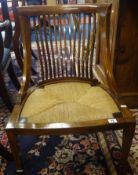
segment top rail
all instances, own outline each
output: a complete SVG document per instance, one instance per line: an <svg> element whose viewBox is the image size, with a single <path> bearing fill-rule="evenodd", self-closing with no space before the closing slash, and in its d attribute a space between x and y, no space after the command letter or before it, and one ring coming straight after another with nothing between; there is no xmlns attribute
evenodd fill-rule
<svg viewBox="0 0 138 175"><path fill-rule="evenodd" d="M17 7L18 14L21 15L27 16L36 15L42 15L49 14L47 15L54 14L62 14L69 13L67 14L74 13L81 13L79 12L86 13L94 13L105 12L110 5L110 4L105 3L107 4L99 4L85 5L87 4L83 5L55 5L57 6L53 5L45 5L41 6L43 5L27 6Z"/></svg>

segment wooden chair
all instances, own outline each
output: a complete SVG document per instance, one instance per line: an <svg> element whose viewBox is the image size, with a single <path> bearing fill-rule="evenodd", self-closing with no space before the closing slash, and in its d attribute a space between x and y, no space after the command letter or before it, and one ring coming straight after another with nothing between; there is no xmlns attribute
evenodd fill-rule
<svg viewBox="0 0 138 175"><path fill-rule="evenodd" d="M94 132L109 130L114 130L123 129L122 155L120 165L123 175L127 174L126 173L127 160L135 129L135 119L131 114L127 107L122 101L114 79L110 60L109 35L110 12L111 6L107 4L103 4L99 5L73 5L45 6L21 7L17 9L21 28L24 53L24 65L23 80L18 99L6 128L7 133L16 164L17 172L22 173L23 171L20 159L20 150L17 143L17 135L55 135L75 133ZM108 89L96 79L93 72L93 66L94 64L99 42L95 43L97 34L100 30L104 48L103 49L104 69L108 85ZM32 60L31 51L32 44L35 45L38 55L38 71L40 74L39 78L35 86L30 89L30 80ZM31 42L31 26L29 17L31 17L34 25L39 21L39 30L36 28L35 37L36 39L34 43ZM49 25L54 25L53 29L49 28L49 33L47 33L46 23L42 29L40 20L49 20ZM72 16L76 20L77 26L72 24ZM103 19L98 22L98 16Z"/></svg>
<svg viewBox="0 0 138 175"><path fill-rule="evenodd" d="M8 72L8 74L17 90L21 89L20 88L20 85L13 68L12 62L10 54L11 50L12 36L12 28L11 23L9 19L8 9L7 7L7 3L6 1L2 1L1 4L1 8L4 22L2 23L0 23L0 95L5 103L9 109L11 111L13 107L13 101L12 101L10 96L8 92L9 92L8 88L6 87L6 83L4 77L5 73ZM2 34L3 31L3 36Z"/></svg>

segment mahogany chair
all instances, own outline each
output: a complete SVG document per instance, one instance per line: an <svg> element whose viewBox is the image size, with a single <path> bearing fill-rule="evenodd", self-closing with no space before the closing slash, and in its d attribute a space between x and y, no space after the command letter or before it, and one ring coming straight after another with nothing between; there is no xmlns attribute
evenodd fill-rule
<svg viewBox="0 0 138 175"><path fill-rule="evenodd" d="M127 160L135 129L135 119L121 99L113 74L110 59L109 37L110 15L111 6L108 4L94 5L73 5L45 6L21 7L17 9L20 23L23 43L24 65L23 80L18 99L8 123L6 129L9 140L16 165L17 173L23 173L22 164L20 158L20 150L17 143L17 135L57 135L75 133L93 132L123 129L122 154L120 165L120 173L126 174ZM108 85L108 89L96 79L93 72L93 67L98 47L98 41L96 44L96 35L100 31L103 42L104 49L103 47L104 70ZM30 83L32 60L31 51L32 45L36 47L38 59L38 71L40 75L36 85L30 88ZM31 16L34 26L39 21L39 30L37 27L35 34L35 42L31 43L31 29L30 18ZM50 36L47 32L47 28L44 21L43 29L41 26L41 20L48 20L49 24L54 26L54 30L49 27L50 32ZM72 25L72 15L77 25ZM98 16L103 19L98 22Z"/></svg>

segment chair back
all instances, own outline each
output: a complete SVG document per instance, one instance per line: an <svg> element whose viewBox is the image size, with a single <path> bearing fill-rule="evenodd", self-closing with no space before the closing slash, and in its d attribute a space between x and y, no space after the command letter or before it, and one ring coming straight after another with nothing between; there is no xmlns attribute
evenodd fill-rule
<svg viewBox="0 0 138 175"><path fill-rule="evenodd" d="M32 49L37 54L38 60L38 73L39 75L37 83L43 83L64 80L68 81L73 80L81 80L89 82L94 85L95 81L95 77L93 75L93 68L96 50L98 47L98 41L96 44L96 35L100 28L102 33L103 41L103 45L105 45L105 60L109 55L109 34L110 4L105 4L103 5L69 5L47 6L21 7L17 9L20 20L24 52L24 65L25 89L28 88L31 74L30 73L30 69L32 64L32 60L31 51ZM103 17L102 24L98 25L98 17L99 15ZM32 24L34 26L34 30L32 33L31 28Z"/></svg>

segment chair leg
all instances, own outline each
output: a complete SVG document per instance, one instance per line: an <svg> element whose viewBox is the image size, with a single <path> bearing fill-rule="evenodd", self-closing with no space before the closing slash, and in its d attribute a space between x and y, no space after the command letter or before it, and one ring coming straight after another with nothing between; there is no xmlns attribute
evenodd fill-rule
<svg viewBox="0 0 138 175"><path fill-rule="evenodd" d="M127 170L128 162L127 162L129 154L130 149L132 142L133 137L135 132L135 123L133 124L131 124L123 129L123 133L122 148L122 155L120 165L120 170L119 175L123 175L121 174L125 175L127 174Z"/></svg>
<svg viewBox="0 0 138 175"><path fill-rule="evenodd" d="M12 111L13 107L13 105L11 99L7 90L7 87L6 87L3 75L2 75L0 71L0 95L7 106L10 111Z"/></svg>
<svg viewBox="0 0 138 175"><path fill-rule="evenodd" d="M7 72L8 70L8 74L12 81L17 90L21 89L20 88L20 84L18 80L13 67L12 62L10 62L9 66Z"/></svg>
<svg viewBox="0 0 138 175"><path fill-rule="evenodd" d="M19 175L24 175L24 173L22 167L20 156L19 145L18 146L17 136L14 132L13 130L9 130L5 131L7 132L8 139L10 144L11 151L13 156L14 162L15 160L16 170L16 174Z"/></svg>

